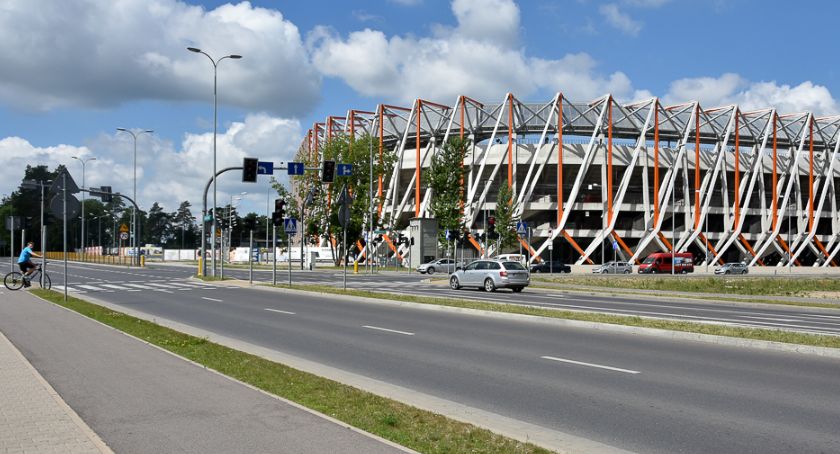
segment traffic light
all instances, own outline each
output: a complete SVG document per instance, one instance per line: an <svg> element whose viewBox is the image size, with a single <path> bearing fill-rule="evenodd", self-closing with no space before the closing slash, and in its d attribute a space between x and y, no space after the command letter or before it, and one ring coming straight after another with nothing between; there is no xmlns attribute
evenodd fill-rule
<svg viewBox="0 0 840 454"><path fill-rule="evenodd" d="M253 183L257 182L258 170L258 162L259 162L257 158L251 158L245 157L243 161L242 182L249 182Z"/></svg>
<svg viewBox="0 0 840 454"><path fill-rule="evenodd" d="M278 212L274 212L273 214L272 212L272 223L275 227L279 227L284 225L284 220L282 214Z"/></svg>
<svg viewBox="0 0 840 454"><path fill-rule="evenodd" d="M494 216L490 216L487 221L488 224L487 233L488 238L493 239L495 239L496 235L495 226L495 221L496 221Z"/></svg>
<svg viewBox="0 0 840 454"><path fill-rule="evenodd" d="M326 160L322 162L322 182L328 183L332 183L334 181L336 164L335 161L326 161Z"/></svg>
<svg viewBox="0 0 840 454"><path fill-rule="evenodd" d="M100 186L100 190L101 192L100 197L102 202L105 203L111 203L113 199L112 191L112 187L110 186Z"/></svg>
<svg viewBox="0 0 840 454"><path fill-rule="evenodd" d="M281 219L285 217L285 205L286 203L284 199L275 199L275 208L274 213L278 214Z"/></svg>

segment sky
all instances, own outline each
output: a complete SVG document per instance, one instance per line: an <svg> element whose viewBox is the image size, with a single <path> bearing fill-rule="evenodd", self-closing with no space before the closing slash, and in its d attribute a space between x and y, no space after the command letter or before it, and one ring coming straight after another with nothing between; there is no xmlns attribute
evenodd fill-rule
<svg viewBox="0 0 840 454"><path fill-rule="evenodd" d="M224 59L218 64L218 167L240 165L245 155L276 162L291 161L308 127L330 115L344 115L348 109L374 110L378 103L410 106L415 97L452 105L460 94L489 103L500 102L509 91L525 102L545 102L560 90L569 100L588 101L609 93L626 102L659 96L665 104L699 100L705 108L736 103L747 109L775 106L782 112L813 111L819 115L839 114L840 77L834 58L834 19L840 15L839 2L820 2L816 9L781 0L365 0L313 2L270 0L233 3L212 0L2 0L0 8L0 198L16 190L27 164L66 165L80 184L83 165L72 157L89 159L84 179L88 186L107 185L131 195L133 167L133 138L115 128L155 130L137 139L138 199L143 210L156 201L172 212L186 199L200 212L201 193L212 172L213 106L213 66L207 57L185 50L196 46L217 59L230 53L244 56L240 60ZM240 195L241 211L266 212L267 177L254 184L242 183L230 172L218 180L220 206Z"/></svg>

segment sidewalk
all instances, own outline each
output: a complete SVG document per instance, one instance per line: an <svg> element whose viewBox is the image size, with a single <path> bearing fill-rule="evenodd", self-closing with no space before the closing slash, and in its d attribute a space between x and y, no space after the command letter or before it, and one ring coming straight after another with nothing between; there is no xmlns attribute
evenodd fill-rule
<svg viewBox="0 0 840 454"><path fill-rule="evenodd" d="M272 396L198 366L96 322L23 292L4 291L0 297L0 330L5 336L0 338L0 452L109 452L89 429L85 439L83 419L115 452L149 453L172 452L184 453L249 452L316 453L331 452L354 453L397 453L410 451L287 401ZM58 408L62 397L80 416L75 425L66 405L63 414L54 408L42 409L50 398ZM47 442L77 444L25 445L19 440L38 439L32 432L48 430ZM55 388L51 395L47 384L34 376L34 368ZM69 434L52 435L53 431L73 429ZM15 353L6 337L27 357Z"/></svg>
<svg viewBox="0 0 840 454"><path fill-rule="evenodd" d="M48 452L65 453L108 453L112 452L63 400L4 335L0 332L0 453Z"/></svg>

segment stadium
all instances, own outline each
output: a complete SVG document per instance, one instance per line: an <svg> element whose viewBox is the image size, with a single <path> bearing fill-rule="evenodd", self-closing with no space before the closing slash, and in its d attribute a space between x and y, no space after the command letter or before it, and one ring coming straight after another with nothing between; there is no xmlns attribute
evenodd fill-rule
<svg viewBox="0 0 840 454"><path fill-rule="evenodd" d="M391 173L379 176L377 191L390 224L376 227L391 231L403 230L412 218L429 216L427 209L432 193L420 183L432 157L450 137L466 137L473 143L464 161L464 223L472 230L474 254L494 254L492 246L477 240L487 228L487 217L493 213L499 186L506 180L513 189L519 217L529 225L532 237L522 245L534 256L552 254L568 263L595 264L615 259L637 263L652 252L691 252L697 264L744 262L751 266L837 266L840 249L840 222L837 193L840 116L818 117L808 112L794 114L778 112L773 108L745 111L735 105L707 108L695 102L666 106L657 98L622 105L609 95L588 103L569 100L559 93L544 103L526 103L509 93L499 102L488 104L460 95L452 107L418 99L410 107L379 105L372 111L351 110L312 125L299 150L310 154L338 134L371 134L379 144L374 156L383 150L396 151L397 161Z"/></svg>

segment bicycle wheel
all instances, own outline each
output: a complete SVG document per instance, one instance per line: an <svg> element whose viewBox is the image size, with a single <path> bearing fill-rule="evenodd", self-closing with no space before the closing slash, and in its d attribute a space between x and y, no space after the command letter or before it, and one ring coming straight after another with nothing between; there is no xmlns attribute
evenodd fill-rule
<svg viewBox="0 0 840 454"><path fill-rule="evenodd" d="M48 290L51 288L51 282L48 274L43 274L43 284L42 288ZM39 278L36 282L40 285L40 276Z"/></svg>
<svg viewBox="0 0 840 454"><path fill-rule="evenodd" d="M23 287L24 283L22 274L18 272L10 272L5 276L4 280L4 284L6 288L13 291L21 289Z"/></svg>

